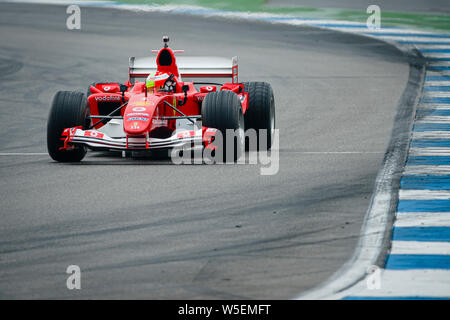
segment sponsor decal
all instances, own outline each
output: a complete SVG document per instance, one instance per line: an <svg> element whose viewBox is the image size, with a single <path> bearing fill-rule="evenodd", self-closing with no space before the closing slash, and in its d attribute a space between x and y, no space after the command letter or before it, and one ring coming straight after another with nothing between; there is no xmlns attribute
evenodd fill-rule
<svg viewBox="0 0 450 320"><path fill-rule="evenodd" d="M195 131L191 130L192 131L183 131L177 134L177 138L181 139L184 138L188 138L194 136L195 136Z"/></svg>
<svg viewBox="0 0 450 320"><path fill-rule="evenodd" d="M119 96L105 96L101 97L95 97L95 100L98 101L120 101L121 99L121 97Z"/></svg>
<svg viewBox="0 0 450 320"><path fill-rule="evenodd" d="M103 87L103 90L106 91L112 90L111 89L111 87L107 86Z"/></svg>
<svg viewBox="0 0 450 320"><path fill-rule="evenodd" d="M197 100L199 101L203 101L204 100L204 96L196 96Z"/></svg>
<svg viewBox="0 0 450 320"><path fill-rule="evenodd" d="M129 121L149 121L149 119L144 117L130 117L126 120Z"/></svg>
<svg viewBox="0 0 450 320"><path fill-rule="evenodd" d="M129 116L145 116L149 117L149 114L147 113L141 113L137 112L139 113L130 113L126 115Z"/></svg>
<svg viewBox="0 0 450 320"><path fill-rule="evenodd" d="M100 139L104 137L104 134L96 131L85 131L84 134L84 136L88 137L99 138L100 138Z"/></svg>
<svg viewBox="0 0 450 320"><path fill-rule="evenodd" d="M134 122L132 126L130 127L133 129L139 129L140 128L137 122Z"/></svg>
<svg viewBox="0 0 450 320"><path fill-rule="evenodd" d="M138 112L146 111L146 108L142 107L135 107L131 110L133 111Z"/></svg>

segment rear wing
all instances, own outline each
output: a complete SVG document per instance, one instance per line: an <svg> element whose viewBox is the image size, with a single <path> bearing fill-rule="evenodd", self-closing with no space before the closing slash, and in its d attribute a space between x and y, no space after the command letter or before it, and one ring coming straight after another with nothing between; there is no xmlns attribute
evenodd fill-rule
<svg viewBox="0 0 450 320"><path fill-rule="evenodd" d="M233 83L238 83L238 60L236 56L231 59L216 57L188 57L182 56L176 58L176 62L180 76L190 78L231 78ZM130 82L134 83L136 79L145 78L152 72L156 71L157 66L155 57L130 57L129 62L129 76Z"/></svg>

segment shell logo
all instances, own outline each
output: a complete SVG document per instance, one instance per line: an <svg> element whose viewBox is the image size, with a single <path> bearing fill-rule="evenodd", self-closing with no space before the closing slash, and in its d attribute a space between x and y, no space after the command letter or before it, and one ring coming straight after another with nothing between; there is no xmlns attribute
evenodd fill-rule
<svg viewBox="0 0 450 320"><path fill-rule="evenodd" d="M96 131L85 131L84 134L84 136L88 137L99 138L103 138L104 136L104 134Z"/></svg>

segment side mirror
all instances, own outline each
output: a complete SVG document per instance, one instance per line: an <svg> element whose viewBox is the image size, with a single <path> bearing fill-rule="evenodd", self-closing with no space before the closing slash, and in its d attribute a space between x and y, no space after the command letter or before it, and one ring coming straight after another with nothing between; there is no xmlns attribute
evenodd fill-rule
<svg viewBox="0 0 450 320"><path fill-rule="evenodd" d="M181 90L182 88L182 91L186 93L188 90L189 92L189 85L182 85Z"/></svg>
<svg viewBox="0 0 450 320"><path fill-rule="evenodd" d="M127 92L128 86L123 84L122 84L121 83L119 87L121 88L119 89L123 94L126 90Z"/></svg>
<svg viewBox="0 0 450 320"><path fill-rule="evenodd" d="M187 93L189 90L189 85L182 85L181 89L184 93L184 98L182 102L180 99L179 106L180 106L184 105L187 101Z"/></svg>
<svg viewBox="0 0 450 320"><path fill-rule="evenodd" d="M126 102L125 101L125 97L124 95L128 88L129 87L123 84L120 84L119 87L119 89L122 94L122 103Z"/></svg>

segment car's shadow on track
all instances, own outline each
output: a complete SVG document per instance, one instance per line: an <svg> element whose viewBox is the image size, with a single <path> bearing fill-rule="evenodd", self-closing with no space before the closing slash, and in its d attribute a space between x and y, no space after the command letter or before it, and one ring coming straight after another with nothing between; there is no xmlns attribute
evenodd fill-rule
<svg viewBox="0 0 450 320"><path fill-rule="evenodd" d="M159 165L168 166L170 165L175 166L179 165L188 166L208 166L212 165L217 166L230 165L236 165L249 164L247 160L248 154L246 152L246 161L243 163L217 163L211 164L197 161L196 163L192 158L190 162L180 163L176 163L172 161L170 157L160 157L150 156L128 157L122 157L121 153L101 152L96 152L94 153L90 153L86 158L79 162L75 162L59 163L62 165L70 165L74 166L89 165L102 165L100 166L109 165L147 165L152 166Z"/></svg>

